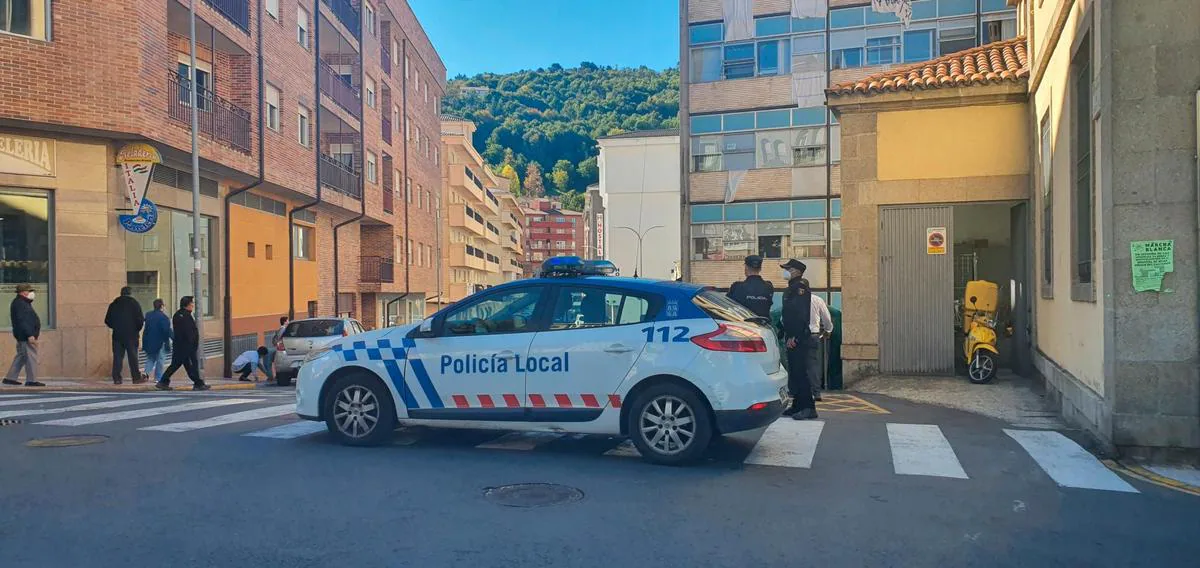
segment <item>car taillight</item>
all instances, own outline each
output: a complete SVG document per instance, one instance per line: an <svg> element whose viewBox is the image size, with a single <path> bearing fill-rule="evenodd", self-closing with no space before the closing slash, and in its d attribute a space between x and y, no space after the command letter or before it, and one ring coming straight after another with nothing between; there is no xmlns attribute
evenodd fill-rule
<svg viewBox="0 0 1200 568"><path fill-rule="evenodd" d="M767 351L766 344L762 336L750 330L740 327L720 323L716 331L692 337L691 341L703 349L714 351L753 353Z"/></svg>

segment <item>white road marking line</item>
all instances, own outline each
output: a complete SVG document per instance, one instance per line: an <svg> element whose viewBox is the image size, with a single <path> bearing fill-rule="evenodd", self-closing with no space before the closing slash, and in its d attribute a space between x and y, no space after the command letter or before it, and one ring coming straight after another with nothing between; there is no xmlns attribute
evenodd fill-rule
<svg viewBox="0 0 1200 568"><path fill-rule="evenodd" d="M239 404L257 402L257 399L216 399L197 402L154 408L86 416L36 423L40 425L78 426L126 420L137 419L167 414Z"/></svg>
<svg viewBox="0 0 1200 568"><path fill-rule="evenodd" d="M917 475L968 479L952 448L938 426L921 424L899 424L887 423L887 429L895 473L903 475Z"/></svg>
<svg viewBox="0 0 1200 568"><path fill-rule="evenodd" d="M787 418L774 421L764 432L750 454L743 462L747 464L800 468L810 468L823 430L824 422L817 420L798 421Z"/></svg>
<svg viewBox="0 0 1200 568"><path fill-rule="evenodd" d="M86 400L90 400L107 398L103 396L69 396L67 397L57 397L29 398L18 400L0 400L0 407L19 406L33 404L41 404L61 402L68 402ZM30 396L28 395L20 395L23 396Z"/></svg>
<svg viewBox="0 0 1200 568"><path fill-rule="evenodd" d="M615 447L603 453L603 455L617 457L641 457L641 455L632 441L633 440L625 440Z"/></svg>
<svg viewBox="0 0 1200 568"><path fill-rule="evenodd" d="M0 412L0 418L8 418L28 416L36 416L52 414L98 410L146 404L150 403L172 401L180 399L169 397L159 397L156 398L122 399L116 400L83 404L65 407L46 409L30 409Z"/></svg>
<svg viewBox="0 0 1200 568"><path fill-rule="evenodd" d="M173 432L183 432L206 428L287 415L294 415L296 409L295 404L283 405L259 408L251 410L228 414L200 420L158 425L139 428L139 430Z"/></svg>
<svg viewBox="0 0 1200 568"><path fill-rule="evenodd" d="M1004 429L1005 433L1016 441L1059 486L1066 487L1135 493L1139 492L1077 444L1059 432Z"/></svg>
<svg viewBox="0 0 1200 568"><path fill-rule="evenodd" d="M278 439L293 439L328 430L325 423L305 420L299 421L270 428L245 434L242 436Z"/></svg>
<svg viewBox="0 0 1200 568"><path fill-rule="evenodd" d="M36 395L28 394L0 394L0 400L6 399L10 399L30 397Z"/></svg>
<svg viewBox="0 0 1200 568"><path fill-rule="evenodd" d="M476 448L487 449L498 449L527 451L562 437L562 434L558 434L549 432L513 432L495 439L489 442L477 445Z"/></svg>

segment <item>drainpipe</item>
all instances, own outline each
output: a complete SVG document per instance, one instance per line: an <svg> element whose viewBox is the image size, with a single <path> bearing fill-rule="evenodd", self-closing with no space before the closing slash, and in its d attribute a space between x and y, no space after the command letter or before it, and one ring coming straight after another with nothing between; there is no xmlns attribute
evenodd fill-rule
<svg viewBox="0 0 1200 568"><path fill-rule="evenodd" d="M334 225L333 230L333 259L334 301L335 315L338 315L338 302L340 298L339 251L339 228L356 222L365 217L365 168L361 168L360 173L360 181L359 185L360 193L360 213L341 223ZM360 147L364 164L366 151L365 144L365 94L360 91ZM365 72L365 39L360 20L359 37L360 83L366 84L361 79Z"/></svg>
<svg viewBox="0 0 1200 568"><path fill-rule="evenodd" d="M294 217L296 213L309 209L321 203L322 191L322 185L319 174L321 163L320 138L320 105L321 99L319 83L320 69L320 55L319 44L320 26L314 17L313 35L314 69L314 114L313 119L315 136L309 141L314 144L315 158L316 191L314 200L291 209L288 214L288 235L289 245L287 253L289 260L288 268L289 292L289 300L288 309L289 319L295 319L295 259L294 250L295 244ZM312 13L319 17L320 0L313 0Z"/></svg>
<svg viewBox="0 0 1200 568"><path fill-rule="evenodd" d="M260 2L256 16L256 37L258 88L257 98L258 108L258 178L249 184L233 190L225 195L223 202L224 226L223 236L224 268L223 274L224 294L223 324L224 324L223 350L224 356L223 377L232 377L232 322L230 216L230 204L233 197L257 187L264 182L265 170L265 120L263 111L264 103L264 70L262 20L262 7Z"/></svg>
<svg viewBox="0 0 1200 568"><path fill-rule="evenodd" d="M691 281L691 250L689 202L690 186L690 122L689 95L690 67L687 31L688 27L688 8L689 0L679 0L680 30L680 103L679 110L680 160L680 222L681 228L679 237L681 242L680 269L680 276L683 281Z"/></svg>

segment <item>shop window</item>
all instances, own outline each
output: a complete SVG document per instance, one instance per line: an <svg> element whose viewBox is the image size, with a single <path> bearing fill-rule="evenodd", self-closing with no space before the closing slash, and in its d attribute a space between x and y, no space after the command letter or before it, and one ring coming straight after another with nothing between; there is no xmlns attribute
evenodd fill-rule
<svg viewBox="0 0 1200 568"><path fill-rule="evenodd" d="M193 235L193 221L191 213L160 208L158 222L149 232L140 235L130 234L126 236L127 284L132 287L134 297L144 306L150 306L154 299L162 298L168 305L176 305L182 296L196 296L192 285L193 269L193 259L191 254ZM203 281L203 293L196 299L203 316L213 316L213 298L214 288L212 250L212 235L215 228L215 221L212 217L201 216L201 273ZM146 251L143 242L147 239L155 239L154 251Z"/></svg>
<svg viewBox="0 0 1200 568"><path fill-rule="evenodd" d="M44 329L53 327L52 299L53 293L50 283L51 250L53 250L50 213L50 199L47 193L0 188L0 253L4 262L0 262L0 288L11 293L17 284L29 284L33 286L35 294L33 306L41 319ZM0 327L11 328L11 320L8 310L0 310Z"/></svg>

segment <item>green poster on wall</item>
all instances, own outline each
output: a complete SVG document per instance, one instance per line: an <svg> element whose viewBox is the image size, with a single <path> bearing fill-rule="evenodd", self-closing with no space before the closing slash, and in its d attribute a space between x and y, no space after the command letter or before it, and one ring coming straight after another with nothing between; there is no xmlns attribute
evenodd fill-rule
<svg viewBox="0 0 1200 568"><path fill-rule="evenodd" d="M1152 291L1162 291L1163 280L1166 273L1173 272L1173 254L1174 240L1157 240L1155 241L1135 241L1130 243L1131 251L1133 287L1137 292Z"/></svg>

